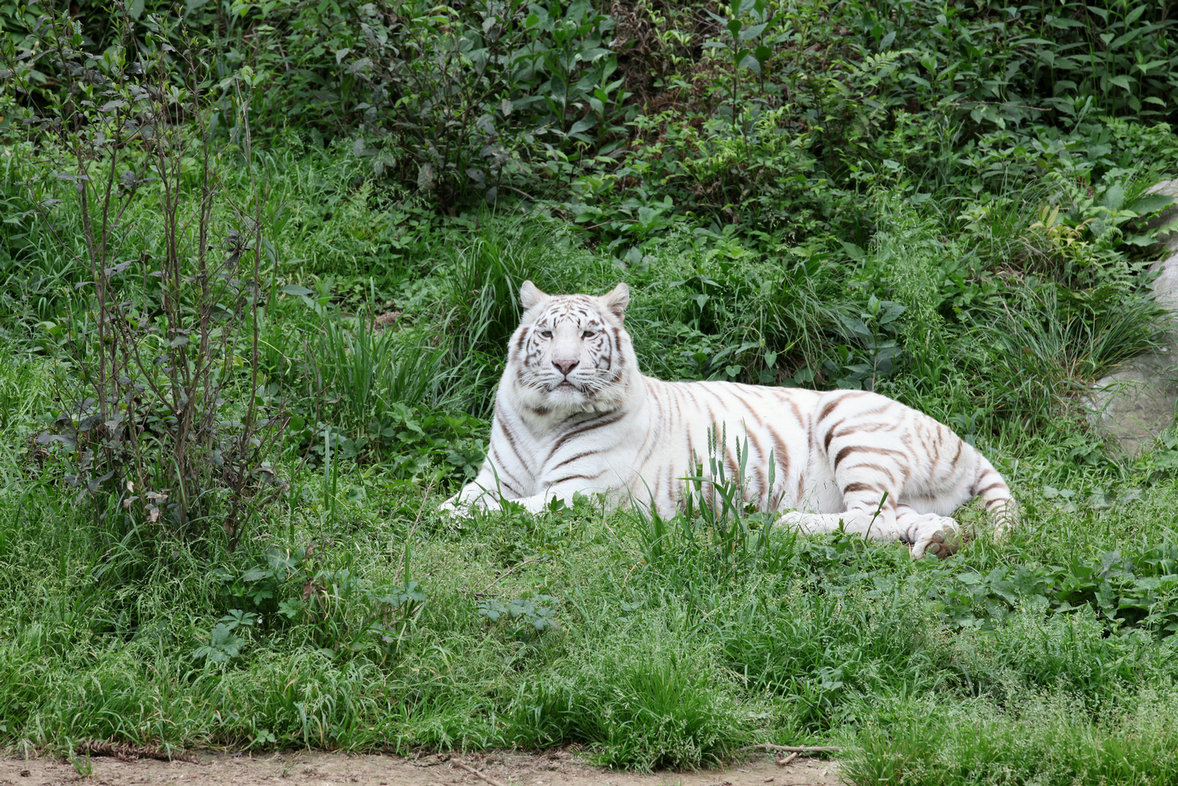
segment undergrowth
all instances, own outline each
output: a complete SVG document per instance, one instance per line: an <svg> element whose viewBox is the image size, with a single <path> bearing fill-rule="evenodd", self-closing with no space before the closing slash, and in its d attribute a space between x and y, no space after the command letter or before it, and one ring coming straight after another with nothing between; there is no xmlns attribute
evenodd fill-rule
<svg viewBox="0 0 1178 786"><path fill-rule="evenodd" d="M367 5L357 11L286 3L193 4L184 20L149 2L102 15L85 3L47 28L23 8L1 7L0 207L0 745L64 755L90 739L166 748L414 750L575 745L611 768L691 768L726 762L754 743L839 745L844 776L854 782L1172 782L1178 651L1178 534L1173 526L1178 439L1166 432L1137 460L1116 455L1086 420L1082 399L1094 380L1162 340L1169 324L1148 293L1157 215L1169 202L1147 189L1176 170L1174 23L1155 8L1118 3L955 8L913 0L876 5L511 3ZM1022 526L996 542L977 508L960 513L973 538L948 562L911 561L904 547L843 536L796 537L736 504L732 487L696 490L709 501L669 520L604 510L590 499L541 517L510 510L454 522L435 509L481 462L498 377L526 278L552 293L633 287L627 322L644 372L660 377L877 390L929 413L984 450L1011 482L1023 510ZM176 414L201 405L207 441L178 439Z"/></svg>

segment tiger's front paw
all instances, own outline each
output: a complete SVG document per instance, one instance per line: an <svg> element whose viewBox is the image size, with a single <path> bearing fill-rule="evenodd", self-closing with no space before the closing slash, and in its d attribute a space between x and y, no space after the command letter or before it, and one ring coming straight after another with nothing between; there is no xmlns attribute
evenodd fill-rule
<svg viewBox="0 0 1178 786"><path fill-rule="evenodd" d="M469 508L465 505L458 503L458 494L441 503L438 508L439 511L452 517L470 517Z"/></svg>
<svg viewBox="0 0 1178 786"><path fill-rule="evenodd" d="M475 507L486 510L500 510L501 506L497 499L484 495L473 500L463 500L460 493L440 504L437 510L453 518L472 518Z"/></svg>

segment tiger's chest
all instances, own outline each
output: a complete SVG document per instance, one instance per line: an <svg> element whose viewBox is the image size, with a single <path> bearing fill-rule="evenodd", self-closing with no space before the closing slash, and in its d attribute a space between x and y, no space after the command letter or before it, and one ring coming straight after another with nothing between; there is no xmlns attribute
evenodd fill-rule
<svg viewBox="0 0 1178 786"><path fill-rule="evenodd" d="M649 433L649 424L639 411L624 410L591 416L575 418L548 434L535 440L533 449L534 493L541 493L544 489L575 481L584 485L587 491L607 493L626 488L640 468L637 454L639 446Z"/></svg>
<svg viewBox="0 0 1178 786"><path fill-rule="evenodd" d="M745 502L764 508L804 506L818 510L838 503L828 466L820 460L809 431L808 401L790 404L786 391L711 383L667 383L648 378L641 398L624 411L577 419L555 430L535 445L535 493L573 482L589 491L654 508L668 516L683 506L686 496L701 489L701 485L723 483L737 490Z"/></svg>

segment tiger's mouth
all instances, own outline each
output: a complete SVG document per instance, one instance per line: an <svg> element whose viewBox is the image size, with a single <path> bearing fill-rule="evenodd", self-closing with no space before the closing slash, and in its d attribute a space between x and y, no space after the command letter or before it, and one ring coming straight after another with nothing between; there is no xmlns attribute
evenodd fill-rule
<svg viewBox="0 0 1178 786"><path fill-rule="evenodd" d="M583 386L567 379L563 379L555 384L548 387L548 393L570 393L575 392L584 395L586 392Z"/></svg>

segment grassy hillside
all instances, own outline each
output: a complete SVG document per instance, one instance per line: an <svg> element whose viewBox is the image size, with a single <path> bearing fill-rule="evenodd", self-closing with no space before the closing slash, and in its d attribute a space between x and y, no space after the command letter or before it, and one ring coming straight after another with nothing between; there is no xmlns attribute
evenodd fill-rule
<svg viewBox="0 0 1178 786"><path fill-rule="evenodd" d="M93 739L175 748L395 750L579 745L618 768L695 767L726 760L753 743L835 745L853 783L1178 783L1178 503L1178 437L1168 434L1136 461L1114 454L1085 423L1081 398L1093 380L1155 343L1166 321L1148 295L1152 216L1167 203L1145 189L1178 173L1178 28L1161 11L1127 4L945 7L926 3L509 3L191 4L182 18L163 3L132 4L123 17L85 2L45 27L24 7L0 8L5 33L0 133L0 741L9 749L66 753ZM435 510L481 462L505 341L518 320L517 286L529 277L545 290L602 292L622 280L635 290L627 322L646 373L663 377L877 390L930 413L982 448L1009 480L1024 509L1021 529L994 543L978 509L961 514L977 537L949 561L911 561L904 546L769 531L762 516L646 518L589 502L536 518L514 509L456 523Z"/></svg>

